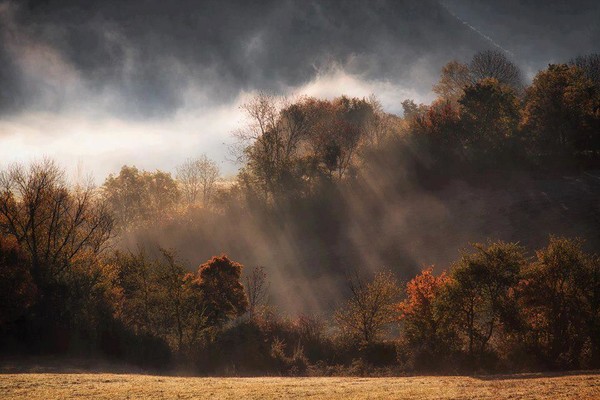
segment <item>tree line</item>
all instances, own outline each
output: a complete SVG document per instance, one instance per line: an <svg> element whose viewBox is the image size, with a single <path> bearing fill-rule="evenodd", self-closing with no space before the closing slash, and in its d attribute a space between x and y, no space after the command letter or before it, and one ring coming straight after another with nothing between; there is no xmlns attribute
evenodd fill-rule
<svg viewBox="0 0 600 400"><path fill-rule="evenodd" d="M342 97L331 100L302 97L291 100L263 94L257 96L242 107L247 117L246 124L234 133L237 141L230 150L242 165L239 175L225 187L219 184L219 167L204 154L196 160L187 160L178 167L175 179L169 173L141 171L131 166L124 166L118 175L110 175L102 186L116 219L128 226L133 220L153 220L154 216L192 205L224 207L232 203L275 204L282 206L295 199L315 198L332 186L362 176L371 171L382 173L391 168L405 168L413 179L421 183L444 181L476 171L559 170L597 166L600 143L600 83L599 79L600 57L596 54L578 57L564 64L553 64L538 73L527 87L520 69L500 51L478 52L469 63L451 62L443 67L439 82L433 88L438 97L431 105L417 104L409 99L402 102L403 116L385 113L375 97L362 99Z"/></svg>
<svg viewBox="0 0 600 400"><path fill-rule="evenodd" d="M356 202L372 195L374 182L381 197L405 195L415 186L436 188L457 177L465 179L515 171L562 171L597 166L600 142L600 58L593 54L541 70L527 87L517 66L499 51L477 53L469 63L452 62L445 66L434 90L439 96L430 106L403 101L403 117L385 113L375 98L360 99L344 97L328 100L303 97L293 101L260 94L243 107L248 120L235 134L237 141L231 150L243 165L234 181L223 181L216 164L205 156L183 162L174 175L162 171L148 172L127 165L97 188L87 183L70 184L64 171L51 160L11 166L0 173L0 346L3 353L99 355L152 368L176 365L204 373L237 374L361 374L383 369L398 371L518 370L592 368L600 363L600 264L598 256L586 251L582 240L554 237L532 257L519 243L499 241L473 245L447 271L436 275L430 267L418 273L383 271L368 279L365 270L356 270L357 250L347 241L357 214L374 225L385 218L374 201ZM238 254L247 252L259 232L268 246L291 246L295 267L288 267L290 281L301 271L309 277L330 276L348 299L326 315L286 318L266 301L277 283L261 266L247 270L225 255L212 257L192 271L177 252L142 240L149 231L164 235L174 226L195 230L201 248L219 255L224 242ZM391 263L403 259L397 250L385 249ZM132 237L140 243L134 251L123 244Z"/></svg>

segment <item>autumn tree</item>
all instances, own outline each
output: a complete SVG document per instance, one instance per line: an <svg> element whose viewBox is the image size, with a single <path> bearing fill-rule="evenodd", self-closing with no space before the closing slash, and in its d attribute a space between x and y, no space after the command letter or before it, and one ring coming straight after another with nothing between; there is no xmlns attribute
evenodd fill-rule
<svg viewBox="0 0 600 400"><path fill-rule="evenodd" d="M19 248L26 254L27 270L6 270L8 283L18 275L27 280L29 273L35 289L35 299L31 303L21 328L23 332L15 332L16 337L25 332L29 332L24 344L36 343L37 347L49 351L64 351L72 343L81 343L77 338L81 336L89 339L86 345L92 347L98 344L98 334L112 319L112 302L100 259L112 236L113 220L105 204L91 185L68 186L63 170L50 160L42 160L26 166L15 164L0 173L0 235L15 241ZM30 285L26 284L22 289L27 291Z"/></svg>
<svg viewBox="0 0 600 400"><path fill-rule="evenodd" d="M176 351L181 352L197 345L203 331L209 327L204 313L205 309L203 294L195 283L193 274L189 273L173 251L161 248L158 249L158 254L154 257L149 256L143 248L139 248L137 252L117 252L106 261L112 265L116 273L115 283L120 290L120 295L118 301L117 316L138 334L148 334L162 338Z"/></svg>
<svg viewBox="0 0 600 400"><path fill-rule="evenodd" d="M486 244L473 244L474 251L470 253L464 252L459 260L453 264L444 293L443 305L448 313L453 314L460 334L464 338L467 353L473 361L476 355L481 356L485 353L492 337L501 328L504 321L515 308L512 293L520 278L520 274L526 260L524 249L516 243L508 243L499 241Z"/></svg>
<svg viewBox="0 0 600 400"><path fill-rule="evenodd" d="M376 274L373 280L368 282L357 275L347 280L350 292L350 297L346 304L335 313L335 320L342 332L361 341L365 344L372 344L383 333L384 329L398 319L396 309L400 295L400 290L395 277L389 272L381 272Z"/></svg>
<svg viewBox="0 0 600 400"><path fill-rule="evenodd" d="M134 167L123 166L118 176L110 175L105 181L103 187L104 194L110 207L118 222L124 226L128 226L146 212L143 211L147 207L146 200L146 190L138 169Z"/></svg>
<svg viewBox="0 0 600 400"><path fill-rule="evenodd" d="M363 149L368 146L371 148L376 148L380 146L384 146L387 141L398 133L404 124L403 119L396 115L385 112L383 107L379 100L374 96L370 96L366 101L369 105L371 109L364 121L364 132L361 145Z"/></svg>
<svg viewBox="0 0 600 400"><path fill-rule="evenodd" d="M177 261L173 252L166 249L159 248L162 258L161 268L157 270L158 285L164 290L165 298L162 313L170 321L165 324L168 326L172 326L176 337L176 348L180 351L183 347L185 324L185 317L184 312L185 304L185 288L183 284L183 279L185 272L185 267Z"/></svg>
<svg viewBox="0 0 600 400"><path fill-rule="evenodd" d="M259 192L263 193L265 198L278 194L293 186L299 173L295 157L300 141L307 135L310 124L310 119L300 107L291 105L283 112L285 102L272 96L261 94L242 106L248 118L248 123L236 133L238 141L237 154L240 160L246 160L246 166L242 172L248 175L246 181L250 181L259 188Z"/></svg>
<svg viewBox="0 0 600 400"><path fill-rule="evenodd" d="M113 220L105 203L99 199L93 186L82 186L71 189L67 186L63 172L53 161L46 160L33 163L28 167L15 165L0 173L0 231L15 238L22 249L28 253L31 264L31 272L36 284L41 285L58 279L74 268L84 269L95 263L98 256L104 249L112 234Z"/></svg>
<svg viewBox="0 0 600 400"><path fill-rule="evenodd" d="M229 259L225 254L219 257L215 257L200 266L195 276L191 280L194 288L202 293L202 299L204 306L207 323L211 326L220 326L229 320L242 315L248 310L248 302L241 280L242 265Z"/></svg>
<svg viewBox="0 0 600 400"><path fill-rule="evenodd" d="M455 61L451 61L442 68L440 79L438 83L434 85L433 90L441 100L448 101L454 104L464 95L464 88L468 85L473 83L471 77L469 67L468 65Z"/></svg>
<svg viewBox="0 0 600 400"><path fill-rule="evenodd" d="M459 109L447 101L443 101L432 104L427 111L411 120L409 128L412 135L412 139L415 143L420 154L418 154L418 160L425 170L436 170L442 168L449 168L457 163L465 160L465 147L462 141Z"/></svg>
<svg viewBox="0 0 600 400"><path fill-rule="evenodd" d="M463 95L459 100L461 123L463 130L461 137L463 145L469 150L469 158L480 163L485 162L496 161L508 152L514 145L520 117L519 101L514 91L511 87L502 84L494 78L485 78L472 85L466 86Z"/></svg>
<svg viewBox="0 0 600 400"><path fill-rule="evenodd" d="M598 112L598 96L597 89L577 66L559 65L551 65L545 70L538 73L531 86L527 88L522 122L523 128L530 137L539 152L565 156L573 154L578 151L591 150L598 145L597 121L600 116Z"/></svg>
<svg viewBox="0 0 600 400"><path fill-rule="evenodd" d="M125 252L117 251L106 260L107 264L113 266L115 273L115 284L120 290L118 313L118 317L137 333L146 333L157 335L159 331L159 314L156 310L161 306L161 301L158 283L156 278L158 265L147 254L143 248L139 248L137 252Z"/></svg>
<svg viewBox="0 0 600 400"><path fill-rule="evenodd" d="M0 335L7 326L26 313L28 308L32 306L35 302L37 289L30 274L29 261L25 253L20 247L14 238L4 236L0 234Z"/></svg>
<svg viewBox="0 0 600 400"><path fill-rule="evenodd" d="M251 188L268 200L301 197L310 192L313 185L326 179L331 181L343 179L356 168L357 160L357 151L363 141L376 141L384 136L383 130L388 126L383 114L377 110L377 103L371 99L361 99L342 97L329 101L305 97L291 102L264 95L259 95L243 107L249 118L248 124L237 132L238 142L238 153L246 163L239 176L240 183Z"/></svg>
<svg viewBox="0 0 600 400"><path fill-rule="evenodd" d="M578 367L584 344L589 339L594 348L595 357L598 357L599 343L597 334L599 325L597 306L599 301L598 274L598 258L585 253L582 248L583 242L578 239L570 239L558 237L551 237L548 246L536 252L536 259L524 270L524 279L521 286L521 300L528 324L525 333L526 340L531 343L549 365L555 367Z"/></svg>
<svg viewBox="0 0 600 400"><path fill-rule="evenodd" d="M440 295L449 281L449 277L444 272L438 276L433 275L433 266L425 269L418 275L407 283L405 291L406 298L398 304L399 319L402 325L402 338L408 345L415 358L414 362L418 364L432 364L440 361L453 346L454 337L452 324L447 313L442 312L439 308Z"/></svg>
<svg viewBox="0 0 600 400"><path fill-rule="evenodd" d="M587 149L597 153L600 149L600 125L600 53L594 53L583 56L576 57L575 59L571 60L570 65L574 65L581 70L586 78L591 81L595 88L593 96L594 96L595 100L588 111L586 113L586 128L589 132L587 140Z"/></svg>
<svg viewBox="0 0 600 400"><path fill-rule="evenodd" d="M593 53L587 55L579 56L571 60L568 64L575 66L581 70L587 78L595 84L600 89L600 53Z"/></svg>
<svg viewBox="0 0 600 400"><path fill-rule="evenodd" d="M589 365L593 367L600 367L600 254L590 254L584 256L586 260L585 276L586 284L586 290L584 296L584 309L583 307L586 328L590 342L591 348L589 356L590 360Z"/></svg>
<svg viewBox="0 0 600 400"><path fill-rule="evenodd" d="M522 74L519 68L502 52L493 50L488 50L476 53L468 64L463 63L456 61L452 61L446 64L442 69L440 79L433 87L433 91L438 95L440 100L447 101L455 105L464 94L464 89L468 86L473 85L481 80L488 79L495 79L501 84L509 87L518 92L523 88Z"/></svg>
<svg viewBox="0 0 600 400"><path fill-rule="evenodd" d="M169 173L158 170L152 173L146 172L142 174L144 179L147 196L147 201L150 217L160 217L175 210L179 202L180 196L180 192L176 182Z"/></svg>
<svg viewBox="0 0 600 400"><path fill-rule="evenodd" d="M218 166L215 162L209 159L205 154L196 159L189 159L176 168L176 176L178 181L181 185L181 191L184 199L187 205L194 205L201 199L202 204L205 208L209 205L215 190L215 185L220 174Z"/></svg>
<svg viewBox="0 0 600 400"><path fill-rule="evenodd" d="M377 118L372 105L369 101L342 96L330 102L321 101L316 103L317 107L312 114L320 116L315 121L310 136L310 143L313 154L321 170L326 172L328 176L340 179L347 175L353 165L354 157L362 139L368 135L367 128L370 122Z"/></svg>
<svg viewBox="0 0 600 400"><path fill-rule="evenodd" d="M159 171L153 172L141 171L133 166L123 166L118 175L111 174L105 181L102 187L103 193L109 207L121 227L125 228L135 223L162 218L167 214L175 210L180 196L179 189L176 182L169 173Z"/></svg>

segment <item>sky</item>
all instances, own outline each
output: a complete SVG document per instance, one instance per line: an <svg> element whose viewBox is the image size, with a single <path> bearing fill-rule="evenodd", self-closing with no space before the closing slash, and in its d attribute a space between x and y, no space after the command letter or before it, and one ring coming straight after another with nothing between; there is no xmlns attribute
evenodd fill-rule
<svg viewBox="0 0 600 400"><path fill-rule="evenodd" d="M227 154L233 131L245 122L240 106L259 91L286 96L308 95L331 98L342 94L363 97L375 94L388 112L399 113L404 98L426 103L433 99L431 89L443 65L451 59L466 61L477 51L492 48L502 50L521 67L529 79L548 63L565 62L576 55L600 52L600 2L588 0L555 1L397 0L265 0L253 1L235 0L169 1L141 0L121 1L39 0L35 1L0 1L0 168L12 162L27 162L44 156L54 158L74 176L92 175L98 183L125 164L151 170L159 169L171 172L184 160L204 153L218 162L225 175L233 175L238 167Z"/></svg>

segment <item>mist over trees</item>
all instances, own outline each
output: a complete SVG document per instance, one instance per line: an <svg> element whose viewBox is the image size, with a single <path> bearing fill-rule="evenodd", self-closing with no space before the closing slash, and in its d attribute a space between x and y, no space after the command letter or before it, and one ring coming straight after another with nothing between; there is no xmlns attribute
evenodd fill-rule
<svg viewBox="0 0 600 400"><path fill-rule="evenodd" d="M207 374L361 374L406 371L488 371L590 368L600 366L600 265L597 231L598 167L600 159L600 98L595 55L580 57L567 64L550 65L525 86L521 72L503 53L489 50L476 54L469 63L449 62L434 89L439 97L428 106L405 99L403 116L386 113L375 98L284 99L260 93L243 107L247 120L234 135L238 142L231 149L242 165L235 179L225 180L208 154L182 161L174 175L164 171L145 171L126 164L99 187L69 183L65 172L51 160L12 166L0 173L0 350L7 354L64 354L106 357L152 368L176 366ZM425 267L434 261L443 268Z"/></svg>
<svg viewBox="0 0 600 400"><path fill-rule="evenodd" d="M595 153L599 150L598 133L599 124L598 113L599 108L598 91L598 86L586 76L583 70L575 66L561 65L551 65L548 69L537 74L532 84L526 91L523 124L523 129L531 133L533 146L548 154L570 157L575 153L581 156L586 153Z"/></svg>
<svg viewBox="0 0 600 400"><path fill-rule="evenodd" d="M366 282L358 276L351 277L348 283L351 295L346 305L335 313L335 319L344 334L368 345L378 339L385 327L390 325L396 318L395 306L397 305L400 295L395 277L390 272L379 272L371 282Z"/></svg>
<svg viewBox="0 0 600 400"><path fill-rule="evenodd" d="M201 202L202 206L206 207L210 204L211 198L215 190L215 185L220 174L219 169L216 163L208 158L205 154L196 159L189 159L176 168L176 177L181 186L180 189L185 200L190 207Z"/></svg>
<svg viewBox="0 0 600 400"><path fill-rule="evenodd" d="M464 94L464 89L485 79L494 79L503 86L511 88L517 92L524 86L522 73L518 66L512 61L502 52L495 50L487 50L475 54L469 63L462 63L455 60L448 63L442 68L440 79L433 87L433 91L438 95L441 100L449 101L455 104Z"/></svg>
<svg viewBox="0 0 600 400"><path fill-rule="evenodd" d="M109 207L119 224L126 227L139 222L154 220L162 218L166 214L174 211L181 196L180 189L170 173L159 171L154 172L140 171L135 167L123 166L118 175L110 175L104 183L103 188L104 197Z"/></svg>

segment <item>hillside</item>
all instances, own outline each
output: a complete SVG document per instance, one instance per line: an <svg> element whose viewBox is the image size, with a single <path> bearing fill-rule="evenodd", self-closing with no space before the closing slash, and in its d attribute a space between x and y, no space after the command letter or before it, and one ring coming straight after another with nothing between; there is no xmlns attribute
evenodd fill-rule
<svg viewBox="0 0 600 400"><path fill-rule="evenodd" d="M265 265L270 281L271 304L291 313L330 313L346 295L346 276L353 268L366 272L389 268L404 279L410 279L425 265L435 265L438 271L446 269L470 243L492 240L518 241L529 248L536 249L546 245L549 235L580 237L587 241L585 248L591 251L600 247L600 170L554 174L516 173L509 177L484 175L475 179L450 181L435 188L425 188L413 185L406 188L390 188L385 181L364 183L352 189L342 204L335 207L297 208L278 215L287 223L282 225L270 220L258 222L252 218L236 219L232 226L223 226L218 230L211 229L210 219L203 224L176 219L136 231L126 243L133 249L138 240L150 246L157 243L176 250L192 269L216 253L226 253L248 265Z"/></svg>

